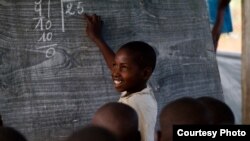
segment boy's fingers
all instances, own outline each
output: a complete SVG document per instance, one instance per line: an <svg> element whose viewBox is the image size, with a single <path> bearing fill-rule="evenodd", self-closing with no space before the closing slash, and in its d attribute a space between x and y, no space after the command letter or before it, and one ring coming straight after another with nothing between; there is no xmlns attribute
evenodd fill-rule
<svg viewBox="0 0 250 141"><path fill-rule="evenodd" d="M85 12L83 16L84 16L84 18L88 19L88 16Z"/></svg>
<svg viewBox="0 0 250 141"><path fill-rule="evenodd" d="M101 17L95 14L91 15L87 15L85 12L84 17L87 21L88 24L95 23L101 23L102 25L103 21L101 19Z"/></svg>
<svg viewBox="0 0 250 141"><path fill-rule="evenodd" d="M94 15L91 16L91 15L84 14L85 18L89 21L92 21L94 19Z"/></svg>
<svg viewBox="0 0 250 141"><path fill-rule="evenodd" d="M97 17L99 21L102 21L100 16Z"/></svg>
<svg viewBox="0 0 250 141"><path fill-rule="evenodd" d="M93 20L97 22L100 21L100 16L97 16L95 13L93 16Z"/></svg>
<svg viewBox="0 0 250 141"><path fill-rule="evenodd" d="M91 24L92 19L91 16L86 15L88 14L84 14L84 18L86 19L87 23L87 24Z"/></svg>
<svg viewBox="0 0 250 141"><path fill-rule="evenodd" d="M89 16L86 14L84 14L84 18L87 20L90 20L90 16Z"/></svg>

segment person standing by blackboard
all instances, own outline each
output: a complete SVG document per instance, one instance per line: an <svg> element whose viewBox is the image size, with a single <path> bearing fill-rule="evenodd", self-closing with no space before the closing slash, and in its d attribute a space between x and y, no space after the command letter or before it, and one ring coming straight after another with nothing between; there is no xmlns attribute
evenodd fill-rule
<svg viewBox="0 0 250 141"><path fill-rule="evenodd" d="M231 15L230 10L230 5L229 5L231 0L207 0L209 16L210 18L210 22L212 26L212 37L214 45L214 49L216 53L217 50L218 44L218 42L222 33L228 33L233 31Z"/></svg>
<svg viewBox="0 0 250 141"><path fill-rule="evenodd" d="M155 67L156 61L156 54L153 48L148 44L144 42L140 41L133 41L125 44L115 53L113 52L103 39L101 32L102 26L102 22L100 16L95 15L89 15L85 14L85 18L87 22L86 32L88 37L97 45L102 53L109 69L111 70L113 82L115 87L118 91L122 93L120 97L119 102L126 104L134 108L138 115L139 119L139 129L141 133L142 141L154 141L154 137L155 127L157 115L157 103L153 92L147 83Z"/></svg>

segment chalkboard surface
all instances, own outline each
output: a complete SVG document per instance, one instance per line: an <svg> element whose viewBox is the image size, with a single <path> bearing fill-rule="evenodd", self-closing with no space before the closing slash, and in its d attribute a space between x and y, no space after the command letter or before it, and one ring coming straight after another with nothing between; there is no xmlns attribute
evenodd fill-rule
<svg viewBox="0 0 250 141"><path fill-rule="evenodd" d="M82 17L84 13L97 14L101 16L104 22L104 35L107 42L115 51L124 43L134 40L142 40L155 47L158 53L156 70L149 81L155 93L160 111L163 105L174 99L184 96L190 96L195 97L209 95L221 99L223 98L217 64L213 48L205 2L200 0L87 0L0 0L0 111L5 125L14 127L23 133L31 141L52 141L62 140L73 131L84 125L88 124L94 111L106 102L117 101L120 94L114 90L109 71L98 49L86 36L85 30L86 22Z"/></svg>

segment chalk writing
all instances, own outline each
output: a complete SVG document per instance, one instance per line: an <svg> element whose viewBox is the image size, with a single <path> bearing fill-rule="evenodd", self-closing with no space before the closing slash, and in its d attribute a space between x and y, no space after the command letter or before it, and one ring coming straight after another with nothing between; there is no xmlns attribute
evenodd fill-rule
<svg viewBox="0 0 250 141"><path fill-rule="evenodd" d="M50 12L50 0L47 1L47 16L46 18L43 14L43 10L42 6L43 0L39 0L34 2L34 11L38 13L38 17L33 18L33 20L37 20L37 24L35 25L35 29L42 32L41 37L36 41L41 42L48 42L52 41L53 37L53 32L50 31L50 30L52 27L52 22L50 18L51 13ZM54 45L49 45L38 47L37 48L37 49L41 49L48 48L46 51L46 57L49 58L55 55L55 50L54 46L58 44L52 44Z"/></svg>
<svg viewBox="0 0 250 141"><path fill-rule="evenodd" d="M62 21L62 32L65 32L64 19L64 15L71 16L76 15L80 15L84 13L85 11L84 6L82 2L77 2L74 0L61 0L61 11L62 17L61 15ZM64 5L66 6L64 9Z"/></svg>
<svg viewBox="0 0 250 141"><path fill-rule="evenodd" d="M67 15L74 15L79 14L80 16L83 12L84 14L84 8L82 2L78 2L77 4L69 3L66 4L66 8L67 6L65 13Z"/></svg>

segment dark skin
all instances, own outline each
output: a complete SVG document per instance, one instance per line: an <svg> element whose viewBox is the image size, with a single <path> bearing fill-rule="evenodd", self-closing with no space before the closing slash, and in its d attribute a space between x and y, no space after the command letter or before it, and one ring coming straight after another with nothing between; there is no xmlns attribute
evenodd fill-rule
<svg viewBox="0 0 250 141"><path fill-rule="evenodd" d="M216 21L214 26L212 30L212 35L214 46L215 51L217 51L218 41L220 37L221 33L221 29L223 24L224 14L225 10L227 6L230 2L232 0L218 0L219 2L219 4L217 14Z"/></svg>
<svg viewBox="0 0 250 141"><path fill-rule="evenodd" d="M89 15L85 14L85 19L87 20L87 24L86 31L87 35L97 46L102 53L107 65L111 71L113 81L116 89L120 92L126 91L127 93L126 97L132 93L134 93L142 90L147 87L146 86L147 81L152 73L152 69L147 67L146 68L142 68L137 64L136 63L137 56L132 52L131 52L127 49L119 49L116 54L112 51L105 41L103 40L101 32L102 28L102 22L100 17L94 14L95 15Z"/></svg>
<svg viewBox="0 0 250 141"><path fill-rule="evenodd" d="M142 73L141 72L141 68L136 64L134 60L136 57L133 56L129 51L125 49L122 49L117 52L113 65L112 72L112 77L115 83L115 87L118 91L122 92L123 91L127 91L128 94L133 93L141 90L145 88L146 87L146 83L149 76L145 75Z"/></svg>
<svg viewBox="0 0 250 141"><path fill-rule="evenodd" d="M103 40L101 32L102 28L102 21L100 17L95 14L93 15L89 15L85 14L84 16L87 22L86 31L87 35L99 48L102 53L107 64L110 70L112 70L113 66L113 62L115 58L115 54L109 47L105 41Z"/></svg>

